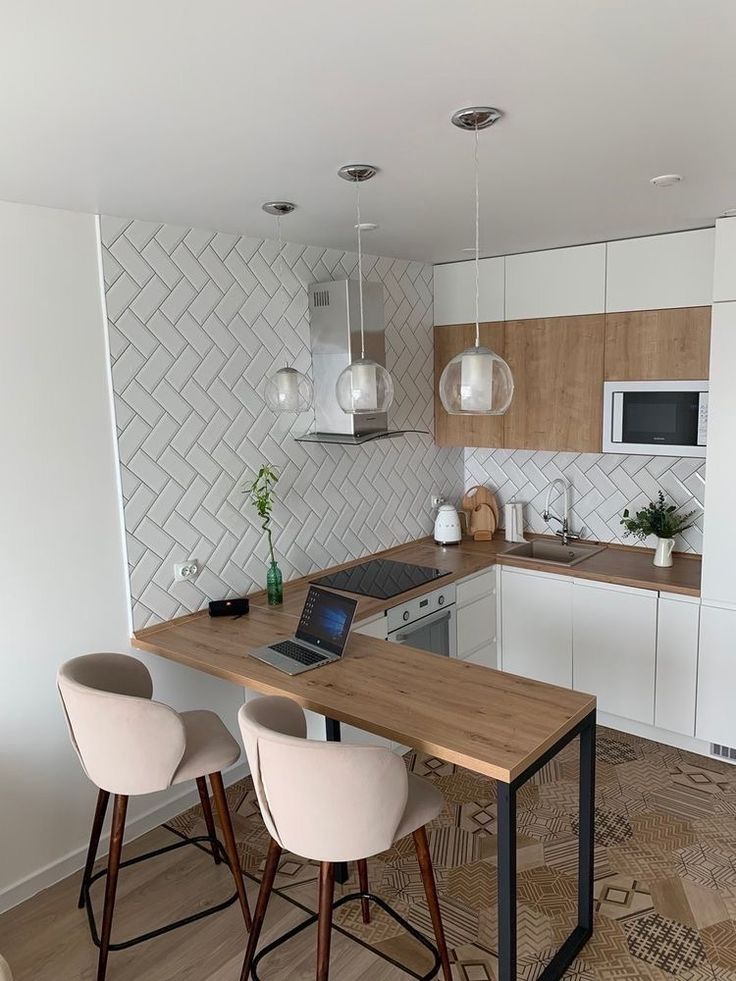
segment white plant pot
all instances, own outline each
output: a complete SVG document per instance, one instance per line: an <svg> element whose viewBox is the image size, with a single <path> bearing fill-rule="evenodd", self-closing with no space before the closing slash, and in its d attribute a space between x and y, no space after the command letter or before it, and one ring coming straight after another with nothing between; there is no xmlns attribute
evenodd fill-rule
<svg viewBox="0 0 736 981"><path fill-rule="evenodd" d="M658 538L653 563L656 567L671 567L673 564L672 554L675 542L673 538Z"/></svg>

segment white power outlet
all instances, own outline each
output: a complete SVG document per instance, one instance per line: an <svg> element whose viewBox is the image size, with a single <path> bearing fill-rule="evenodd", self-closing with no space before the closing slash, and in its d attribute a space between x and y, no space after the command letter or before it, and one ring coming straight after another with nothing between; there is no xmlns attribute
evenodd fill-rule
<svg viewBox="0 0 736 981"><path fill-rule="evenodd" d="M174 563L174 579L178 582L189 580L194 578L199 573L199 567L196 560L189 560L182 563Z"/></svg>

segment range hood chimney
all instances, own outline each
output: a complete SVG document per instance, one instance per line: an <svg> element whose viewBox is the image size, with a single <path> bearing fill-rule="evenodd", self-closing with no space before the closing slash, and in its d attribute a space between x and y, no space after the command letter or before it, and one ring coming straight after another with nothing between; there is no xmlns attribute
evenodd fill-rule
<svg viewBox="0 0 736 981"><path fill-rule="evenodd" d="M359 285L356 279L345 279L309 285L309 317L314 389L315 430L296 439L301 442L337 443L354 445L380 438L396 437L409 432L427 432L418 430L389 431L386 413L346 414L338 403L335 390L338 376L353 361L360 357L361 350ZM367 281L363 284L365 356L385 367L384 302L382 284Z"/></svg>

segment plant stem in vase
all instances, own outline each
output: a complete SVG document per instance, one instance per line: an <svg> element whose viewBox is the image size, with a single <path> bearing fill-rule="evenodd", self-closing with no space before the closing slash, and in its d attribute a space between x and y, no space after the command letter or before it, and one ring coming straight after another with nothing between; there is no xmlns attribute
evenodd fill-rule
<svg viewBox="0 0 736 981"><path fill-rule="evenodd" d="M675 545L674 536L692 527L694 523L693 518L697 512L693 511L683 514L677 514L678 508L673 504L667 504L664 495L660 489L657 502L650 502L648 506L638 511L632 516L629 509L625 509L620 523L625 526L624 536L633 535L643 542L652 536L656 536L657 542L653 562L654 566L666 568L673 566L672 553Z"/></svg>
<svg viewBox="0 0 736 981"><path fill-rule="evenodd" d="M250 500L262 521L261 527L266 532L270 561L266 582L268 602L271 606L281 605L283 601L283 577L276 561L274 552L271 525L271 514L275 497L274 487L279 477L268 464L264 464L259 471L256 479L250 487L244 488L250 495Z"/></svg>

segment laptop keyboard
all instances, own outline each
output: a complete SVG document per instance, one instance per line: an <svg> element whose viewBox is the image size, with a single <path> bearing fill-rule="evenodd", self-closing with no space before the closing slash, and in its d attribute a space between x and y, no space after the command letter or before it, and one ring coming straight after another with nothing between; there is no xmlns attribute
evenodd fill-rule
<svg viewBox="0 0 736 981"><path fill-rule="evenodd" d="M327 660L327 658L308 649L290 641L287 641L270 645L272 649L285 656L304 665L312 665Z"/></svg>

